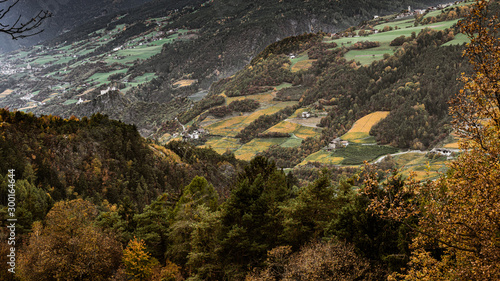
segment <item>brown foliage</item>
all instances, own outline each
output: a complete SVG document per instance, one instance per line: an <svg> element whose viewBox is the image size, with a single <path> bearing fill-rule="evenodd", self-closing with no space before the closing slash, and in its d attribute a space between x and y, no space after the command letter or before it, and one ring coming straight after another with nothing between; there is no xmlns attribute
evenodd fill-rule
<svg viewBox="0 0 500 281"><path fill-rule="evenodd" d="M79 199L70 201L63 201L56 203L47 216L44 227L40 222L34 223L32 232L29 239L29 243L23 247L19 257L19 275L22 280L104 280L110 277L118 266L121 254L121 245L112 237L106 234L100 229L93 225L93 220L97 213L97 209L92 203Z"/></svg>
<svg viewBox="0 0 500 281"><path fill-rule="evenodd" d="M268 252L267 266L262 272L249 274L245 280L249 281L286 280L286 281L307 280L311 281L318 280L357 280L364 279L369 265L367 261L357 256L354 251L354 247L337 241L332 241L328 242L317 242L311 243L303 247L298 253L291 254L291 246L283 246L275 248Z"/></svg>

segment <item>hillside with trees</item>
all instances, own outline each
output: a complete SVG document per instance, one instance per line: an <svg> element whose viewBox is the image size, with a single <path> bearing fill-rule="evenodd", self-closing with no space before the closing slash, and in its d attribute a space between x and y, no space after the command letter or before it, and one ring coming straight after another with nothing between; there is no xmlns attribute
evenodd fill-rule
<svg viewBox="0 0 500 281"><path fill-rule="evenodd" d="M454 19L437 29L421 25L421 18L411 18L409 27L381 32L385 40L322 33L293 37L274 43L243 69L215 84L205 97L160 125L163 142L142 137L138 127L96 112L88 117L41 115L0 108L0 216L5 225L15 218L15 244L9 246L10 228L0 228L0 262L8 265L15 245L15 273L0 271L0 280L148 280L452 280L498 280L500 276L500 80L498 72L500 57L498 2L476 1L467 17L455 25ZM125 112L129 101L121 91L99 88L92 94L106 102L100 109L114 102ZM461 152L447 156L428 151L452 136L454 132ZM436 158L447 160L448 168L431 179L418 177L423 173L429 174ZM405 156L414 162L425 161L427 170L402 171ZM422 158L412 159L409 153L384 155L409 148L423 153ZM398 37L392 53L368 53L390 45ZM366 161L365 155L378 155L375 150L386 151L380 161ZM459 32L470 38L470 44L462 44ZM455 6L441 13L454 16ZM357 30L355 26L341 33L350 34ZM16 212L10 208L14 192ZM378 28L391 29L385 20Z"/></svg>

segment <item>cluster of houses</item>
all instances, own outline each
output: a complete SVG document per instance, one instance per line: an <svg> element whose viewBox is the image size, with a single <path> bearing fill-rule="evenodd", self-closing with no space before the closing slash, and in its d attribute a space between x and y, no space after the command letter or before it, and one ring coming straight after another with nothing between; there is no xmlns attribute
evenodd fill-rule
<svg viewBox="0 0 500 281"><path fill-rule="evenodd" d="M447 3L445 4L440 4L436 6L432 6L427 8L428 9L414 9L412 10L411 6L408 6L408 9L401 13L396 16L396 19L400 19L413 16L424 14L424 13L436 10L441 10L451 6L455 4L453 3ZM379 17L379 16L375 14L374 19L380 18ZM464 1L457 1L459 2L455 2L455 3L462 2Z"/></svg>
<svg viewBox="0 0 500 281"><path fill-rule="evenodd" d="M111 91L115 91L118 89L115 87L108 87L107 89L103 90L100 91L100 95L103 95Z"/></svg>
<svg viewBox="0 0 500 281"><path fill-rule="evenodd" d="M336 149L343 148L347 147L349 144L349 142L341 139L342 138L336 138L330 142L326 148L327 151L331 151Z"/></svg>
<svg viewBox="0 0 500 281"><path fill-rule="evenodd" d="M32 66L28 63L26 67L19 67L9 63L4 63L0 62L0 74L7 75L12 75L17 73L32 72L41 70L41 68L35 67Z"/></svg>
<svg viewBox="0 0 500 281"><path fill-rule="evenodd" d="M195 140L199 139L205 135L209 135L209 131L202 128L199 128L199 129L192 131L194 132L188 133L184 132L180 134L182 136L183 140L188 140L190 139Z"/></svg>

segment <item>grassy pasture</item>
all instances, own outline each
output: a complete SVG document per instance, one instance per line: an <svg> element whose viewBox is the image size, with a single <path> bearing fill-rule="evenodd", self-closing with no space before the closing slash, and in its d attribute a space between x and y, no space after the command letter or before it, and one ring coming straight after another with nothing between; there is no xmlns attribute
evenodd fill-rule
<svg viewBox="0 0 500 281"><path fill-rule="evenodd" d="M410 18L412 19L406 19L394 21L387 22L378 24L373 27L375 29L380 30L387 26L394 28L396 27L401 28L407 28L414 27L414 18Z"/></svg>
<svg viewBox="0 0 500 281"><path fill-rule="evenodd" d="M442 45L443 46L457 45L461 45L465 43L469 43L470 41L470 39L464 34L458 33L460 34L456 34L454 39Z"/></svg>
<svg viewBox="0 0 500 281"><path fill-rule="evenodd" d="M334 42L341 46L349 47L358 42L363 41L372 41L379 42L381 46L364 50L350 50L344 57L349 60L354 59L364 65L370 64L371 62L382 59L384 53L393 54L396 47L389 46L390 42L395 38L404 35L409 38L412 32L418 33L425 28L429 28L437 30L443 30L451 27L458 22L458 19L449 21L441 22L425 25L414 26L409 24L410 20L404 18L403 20L380 24L375 26L374 29L383 29L384 26L392 26L393 28L397 25L399 29L385 32L380 32L378 33L360 37L345 38L333 39L325 38L324 42ZM458 38L455 44L461 44L465 39L457 36Z"/></svg>
<svg viewBox="0 0 500 281"><path fill-rule="evenodd" d="M73 104L79 101L75 99L69 99L67 100L62 104L67 105Z"/></svg>
<svg viewBox="0 0 500 281"><path fill-rule="evenodd" d="M303 60L296 63L292 65L291 70L291 72L298 72L303 70L307 70L312 67L314 61L315 63L316 59L311 59L313 60L307 59L309 60Z"/></svg>
<svg viewBox="0 0 500 281"><path fill-rule="evenodd" d="M241 147L241 144L239 144L238 139L233 138L221 137L210 137L206 143L205 143L204 147L210 147L216 151L216 152L221 154L225 152L228 149L232 151L234 151Z"/></svg>
<svg viewBox="0 0 500 281"><path fill-rule="evenodd" d="M309 162L317 162L325 164L332 164L339 165L345 159L342 157L333 157L331 152L325 151L326 150L321 150L317 152L310 155L303 160L299 165L299 166L307 164Z"/></svg>
<svg viewBox="0 0 500 281"><path fill-rule="evenodd" d="M275 92L265 92L267 93L263 93L252 95L233 97L226 97L226 102L228 105L232 102L236 100L252 99L258 101L259 103L270 104L276 104L277 102L273 100L276 97Z"/></svg>
<svg viewBox="0 0 500 281"><path fill-rule="evenodd" d="M348 141L358 143L373 143L374 139L370 137L369 133L372 127L376 124L381 120L388 116L389 112L387 111L378 111L365 116L356 121L352 128L344 135L341 138Z"/></svg>
<svg viewBox="0 0 500 281"><path fill-rule="evenodd" d="M341 157L345 159L340 164L347 165L359 165L366 161L370 162L377 159L379 157L384 155L396 153L399 150L393 147L376 145L374 145L349 144L347 147L334 150L332 153L332 157Z"/></svg>
<svg viewBox="0 0 500 281"><path fill-rule="evenodd" d="M87 79L88 82L93 81L94 83L101 84L109 83L108 77L114 74L121 73L126 73L127 71L127 69L121 69L115 71L103 73L96 73Z"/></svg>
<svg viewBox="0 0 500 281"><path fill-rule="evenodd" d="M254 139L237 150L235 152L235 157L242 160L251 160L257 153L262 152L266 150L270 147L274 145L280 145L287 141L287 138L266 138L264 139Z"/></svg>
<svg viewBox="0 0 500 281"><path fill-rule="evenodd" d="M291 135L293 136L289 138L279 146L286 148L295 147L299 147L301 145L302 141L302 139L295 136L295 135Z"/></svg>
<svg viewBox="0 0 500 281"><path fill-rule="evenodd" d="M285 83L287 82L283 83L275 87L275 90L278 91L284 88L288 88L293 86L292 85L291 83Z"/></svg>
<svg viewBox="0 0 500 281"><path fill-rule="evenodd" d="M130 63L138 59L145 60L161 52L163 46L160 45L156 46L139 46L135 48L131 49L118 50L114 55L117 56L123 56L123 59L115 59L114 56L108 57L104 60L108 63L111 64L115 62L122 63L127 64L125 63Z"/></svg>
<svg viewBox="0 0 500 281"><path fill-rule="evenodd" d="M296 56L295 58L291 59L290 58L292 65L291 64L292 68L296 63L301 62L299 61L309 60L309 58L307 52L303 52L305 53L302 53Z"/></svg>

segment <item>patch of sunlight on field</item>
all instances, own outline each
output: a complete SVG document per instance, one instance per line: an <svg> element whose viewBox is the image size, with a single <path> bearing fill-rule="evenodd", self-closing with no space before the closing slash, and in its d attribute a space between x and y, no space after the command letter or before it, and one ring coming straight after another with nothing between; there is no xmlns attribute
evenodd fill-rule
<svg viewBox="0 0 500 281"><path fill-rule="evenodd" d="M453 143L451 143L444 145L444 148L456 149L460 149L459 143L457 142Z"/></svg>
<svg viewBox="0 0 500 281"><path fill-rule="evenodd" d="M173 84L174 87L180 87L178 88L190 86L195 83L197 82L197 80L191 79L186 79L178 81Z"/></svg>
<svg viewBox="0 0 500 281"><path fill-rule="evenodd" d="M279 103L279 104L260 110L254 112L248 115L237 116L222 120L206 127L212 134L216 135L234 137L242 130L251 123L261 116L266 114L270 115L275 113L287 106L286 103Z"/></svg>
<svg viewBox="0 0 500 281"><path fill-rule="evenodd" d="M386 111L378 111L365 116L356 121L352 128L344 135L341 138L341 139L358 143L374 142L372 137L371 139L369 133L372 127L380 121L388 116L390 112Z"/></svg>
<svg viewBox="0 0 500 281"><path fill-rule="evenodd" d="M10 89L7 89L1 93L0 94L0 99L3 98L7 97L9 95L14 91Z"/></svg>
<svg viewBox="0 0 500 281"><path fill-rule="evenodd" d="M311 68L313 64L316 60L317 59L312 59L314 60L306 60L300 61L294 64L291 68L291 72L297 72L303 70L307 70Z"/></svg>
<svg viewBox="0 0 500 281"><path fill-rule="evenodd" d="M460 149L459 142L462 140L456 133L452 133L444 140L443 144L444 143L443 147L445 148L454 149Z"/></svg>
<svg viewBox="0 0 500 281"><path fill-rule="evenodd" d="M235 157L239 159L248 161L252 159L257 153L262 152L266 150L270 147L274 145L279 145L287 141L287 138L267 138L263 139L254 139L248 143L243 145L242 147L235 151Z"/></svg>
<svg viewBox="0 0 500 281"><path fill-rule="evenodd" d="M239 144L238 139L223 137L210 137L203 147L209 148L207 147L209 147L216 151L217 153L222 154L228 150L234 151L241 147L241 144Z"/></svg>
<svg viewBox="0 0 500 281"><path fill-rule="evenodd" d="M321 132L321 130L319 129L309 127L301 126L300 126L298 130L294 132L295 135L300 138L305 139L309 137L319 137Z"/></svg>
<svg viewBox="0 0 500 281"><path fill-rule="evenodd" d="M231 102L238 100L250 99L258 101L260 103L269 104L273 104L277 103L274 99L276 96L274 92L268 92L259 94L252 95L233 97L226 97L225 96L226 100L228 106Z"/></svg>
<svg viewBox="0 0 500 281"><path fill-rule="evenodd" d="M283 121L265 131L265 133L269 133L273 132L280 133L292 133L296 131L300 126L299 124L289 122L285 121Z"/></svg>
<svg viewBox="0 0 500 281"><path fill-rule="evenodd" d="M280 133L286 133L293 134L298 137L304 139L311 137L319 136L321 130L303 126L299 124L291 122L285 121L283 121L265 131L265 133L269 133L273 132Z"/></svg>
<svg viewBox="0 0 500 281"><path fill-rule="evenodd" d="M345 159L342 157L332 157L332 153L324 150L321 150L317 152L310 155L303 160L298 166L305 165L310 162L317 162L325 164L333 164L338 165Z"/></svg>

